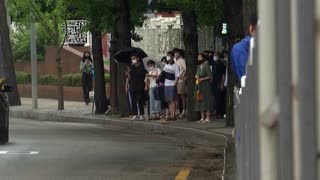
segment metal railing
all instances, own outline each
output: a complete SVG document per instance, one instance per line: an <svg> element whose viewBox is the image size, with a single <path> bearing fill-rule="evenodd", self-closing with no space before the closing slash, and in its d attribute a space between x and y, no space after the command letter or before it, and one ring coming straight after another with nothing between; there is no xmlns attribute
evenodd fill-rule
<svg viewBox="0 0 320 180"><path fill-rule="evenodd" d="M319 179L319 161L317 155L320 149L320 140L319 136L320 120L320 50L316 51L320 45L320 2L312 0L283 0L279 1L273 0L261 1L259 3L259 18L258 33L255 39L256 46L252 51L252 63L248 64L246 75L246 87L242 89L242 94L240 98L240 103L235 110L235 133L237 172L237 179L242 180L314 180Z"/></svg>

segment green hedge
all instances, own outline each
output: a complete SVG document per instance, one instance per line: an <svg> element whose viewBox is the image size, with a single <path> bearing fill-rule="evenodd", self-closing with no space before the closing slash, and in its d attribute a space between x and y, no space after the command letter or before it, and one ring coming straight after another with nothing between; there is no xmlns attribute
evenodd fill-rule
<svg viewBox="0 0 320 180"><path fill-rule="evenodd" d="M64 86L74 86L78 87L81 86L82 83L81 74L64 74L62 80L63 78L63 82ZM56 85L57 79L56 75L40 75L38 78L38 83L41 85ZM19 84L31 84L31 75L30 73L20 72L16 72L17 82ZM109 82L110 80L110 76L109 74L105 74L105 78L106 82Z"/></svg>
<svg viewBox="0 0 320 180"><path fill-rule="evenodd" d="M31 75L30 73L22 72L16 72L16 77L18 85L19 84L27 84L31 83Z"/></svg>

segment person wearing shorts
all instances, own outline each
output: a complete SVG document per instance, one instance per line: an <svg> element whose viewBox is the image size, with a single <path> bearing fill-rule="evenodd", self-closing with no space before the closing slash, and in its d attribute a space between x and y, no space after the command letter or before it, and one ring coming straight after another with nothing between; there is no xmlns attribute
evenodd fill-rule
<svg viewBox="0 0 320 180"><path fill-rule="evenodd" d="M184 58L183 60L184 51L181 49L175 48L174 51L174 55L176 60L176 64L178 65L180 73L179 78L177 84L177 97L176 102L178 106L179 103L181 99L181 102L179 110L182 109L182 112L179 117L181 118L185 116L186 108L186 69L186 64Z"/></svg>
<svg viewBox="0 0 320 180"><path fill-rule="evenodd" d="M167 53L167 56L168 64L166 64L163 70L165 74L165 87L164 91L166 103L167 101L169 105L169 116L167 120L169 121L176 120L176 102L175 104L176 96L176 88L180 73L178 65L174 63L174 53L171 51Z"/></svg>

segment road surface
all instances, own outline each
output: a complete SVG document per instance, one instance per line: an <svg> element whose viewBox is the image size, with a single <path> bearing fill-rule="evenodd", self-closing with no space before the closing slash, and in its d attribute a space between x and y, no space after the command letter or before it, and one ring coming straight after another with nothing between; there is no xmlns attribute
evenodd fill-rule
<svg viewBox="0 0 320 180"><path fill-rule="evenodd" d="M201 150L201 147L197 147L187 146L181 142L169 137L147 134L129 132L124 129L103 127L93 125L64 123L44 122L40 122L21 119L10 119L10 144L0 146L0 180L109 180L155 180L188 179L215 179L221 175L221 164L222 160L221 153L211 149Z"/></svg>

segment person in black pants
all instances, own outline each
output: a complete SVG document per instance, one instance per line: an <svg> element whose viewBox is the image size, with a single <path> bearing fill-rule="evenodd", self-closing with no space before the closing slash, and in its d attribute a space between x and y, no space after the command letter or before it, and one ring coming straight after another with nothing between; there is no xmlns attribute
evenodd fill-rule
<svg viewBox="0 0 320 180"><path fill-rule="evenodd" d="M82 60L80 63L80 70L82 73L82 84L84 100L87 105L90 103L89 94L89 93L92 89L92 80L93 62L90 53L86 51L83 56Z"/></svg>
<svg viewBox="0 0 320 180"><path fill-rule="evenodd" d="M213 83L214 102L214 107L216 118L221 118L224 116L225 112L225 108L226 104L225 100L225 87L224 85L226 68L225 64L221 61L221 54L217 52L216 52L214 56L214 62L212 68L213 78L212 85Z"/></svg>
<svg viewBox="0 0 320 180"><path fill-rule="evenodd" d="M130 92L130 95L131 99L133 116L131 120L144 120L144 106L146 98L145 85L145 79L147 74L147 70L146 70L142 61L139 57L138 55L134 54L131 55L132 64L128 69L128 74L129 90L126 85L126 93ZM138 107L139 109L140 115L138 112Z"/></svg>

